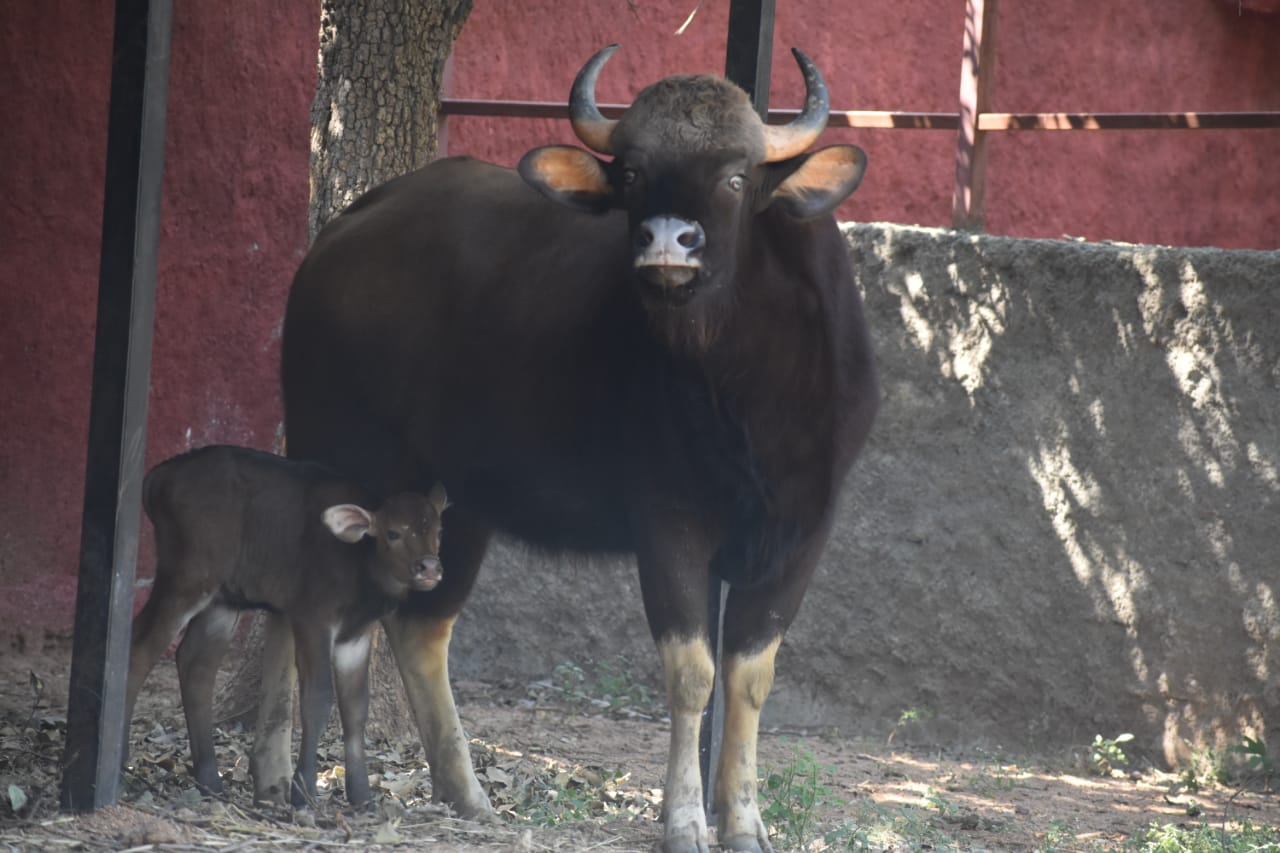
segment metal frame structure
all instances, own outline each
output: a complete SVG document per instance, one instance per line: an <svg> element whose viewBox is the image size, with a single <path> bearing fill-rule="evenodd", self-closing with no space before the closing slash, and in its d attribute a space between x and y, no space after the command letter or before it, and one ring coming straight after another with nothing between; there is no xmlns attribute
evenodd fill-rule
<svg viewBox="0 0 1280 853"><path fill-rule="evenodd" d="M831 110L829 126L864 129L945 130L958 131L952 221L955 228L980 231L983 225L987 138L991 132L1041 131L1280 129L1280 111L1243 112L1039 113L991 112L987 110L995 56L997 0L965 0L965 16L958 105L956 112L921 112L890 110ZM522 118L564 118L566 108L559 102L517 101L445 98L441 105L441 115ZM768 110L756 104L771 123L786 123L800 113L797 109ZM736 2L730 8L730 61L741 54L742 46L735 47L734 18L740 3ZM735 76L734 66L728 65L726 75L752 93L759 77ZM614 119L625 111L626 105L613 104L601 107L603 114ZM772 43L761 36L760 45Z"/></svg>
<svg viewBox="0 0 1280 853"><path fill-rule="evenodd" d="M80 559L61 802L68 811L91 810L116 801L127 723L122 716L136 562L153 324L172 0L116 0L101 260ZM994 52L997 0L965 0L965 29L958 112L832 111L829 123L835 127L958 130L953 225L978 230L982 228L987 133L1024 130L1221 129L1280 128L1280 112L1176 113L998 113L986 111ZM726 75L752 94L757 111L773 122L788 122L798 110L768 110L775 0L731 0ZM442 115L562 118L564 103L443 100ZM719 626L722 589L717 581L710 597L711 624ZM712 737L703 743L704 790L712 759ZM626 106L602 106L605 116L618 117ZM703 730L710 736L718 725L708 716Z"/></svg>
<svg viewBox="0 0 1280 853"><path fill-rule="evenodd" d="M137 550L154 312L172 10L172 0L116 0L101 255L80 559L60 801L66 811L89 811L116 802L128 721L123 717Z"/></svg>

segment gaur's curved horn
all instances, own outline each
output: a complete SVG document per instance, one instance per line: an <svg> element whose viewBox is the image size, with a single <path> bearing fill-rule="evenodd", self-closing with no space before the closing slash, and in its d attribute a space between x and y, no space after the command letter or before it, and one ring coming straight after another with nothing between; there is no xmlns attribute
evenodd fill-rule
<svg viewBox="0 0 1280 853"><path fill-rule="evenodd" d="M612 154L610 138L618 121L604 118L597 106L595 95L596 81L603 66L620 45L615 43L603 48L586 63L576 77L572 87L569 102L569 115L574 132L585 145L599 153Z"/></svg>
<svg viewBox="0 0 1280 853"><path fill-rule="evenodd" d="M815 142L824 130L827 123L830 106L828 89L822 76L812 61L800 49L793 48L792 52L805 78L806 86L806 100L800 115L785 126L765 126L766 162L774 162L790 158L803 152Z"/></svg>

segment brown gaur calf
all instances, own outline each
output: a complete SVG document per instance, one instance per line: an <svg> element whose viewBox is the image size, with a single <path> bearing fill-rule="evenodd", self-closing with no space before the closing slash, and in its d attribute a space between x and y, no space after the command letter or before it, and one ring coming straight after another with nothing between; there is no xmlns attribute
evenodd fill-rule
<svg viewBox="0 0 1280 853"><path fill-rule="evenodd" d="M183 626L187 629L177 651L178 678L191 744L194 777L199 787L213 794L222 791L212 740L212 700L216 671L228 647L239 610L264 609L281 615L293 631L301 697L302 740L292 785L292 802L299 806L315 800L317 742L330 714L335 679L345 747L346 793L352 805L371 799L363 745L368 701L368 661L371 627L411 591L433 589L443 577L439 558L442 513L447 503L442 485L436 485L427 496L410 492L395 495L371 512L374 501L362 488L324 466L239 447L211 446L186 453L156 465L143 480L143 506L155 529L157 561L151 597L133 622L125 720L127 726L142 682Z"/></svg>

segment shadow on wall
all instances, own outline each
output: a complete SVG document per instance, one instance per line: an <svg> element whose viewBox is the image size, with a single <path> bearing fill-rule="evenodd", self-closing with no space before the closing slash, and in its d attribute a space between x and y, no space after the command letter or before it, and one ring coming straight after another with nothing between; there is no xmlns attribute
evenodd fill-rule
<svg viewBox="0 0 1280 853"><path fill-rule="evenodd" d="M935 736L946 741L1068 746L1133 730L1150 752L1174 763L1193 749L1280 730L1280 254L993 238L881 225L845 226L883 370L885 403L870 445L852 475L849 501L817 580L779 661L774 720L889 725L909 708L930 708Z"/></svg>

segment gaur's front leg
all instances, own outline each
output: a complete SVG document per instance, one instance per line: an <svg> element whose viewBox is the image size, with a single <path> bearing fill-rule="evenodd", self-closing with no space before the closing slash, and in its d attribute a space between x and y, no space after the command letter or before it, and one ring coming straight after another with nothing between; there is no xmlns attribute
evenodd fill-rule
<svg viewBox="0 0 1280 853"><path fill-rule="evenodd" d="M383 624L394 653L421 736L432 776L433 800L450 804L460 816L473 819L485 818L492 814L492 808L474 773L468 745L454 701L448 675L448 649L454 618L431 618L419 615L393 615L384 618Z"/></svg>
<svg viewBox="0 0 1280 853"><path fill-rule="evenodd" d="M721 846L726 850L771 853L772 849L757 803L757 745L760 714L773 682L775 656L785 632L797 612L827 535L824 525L804 545L797 548L781 575L756 586L731 589L724 604L722 663L725 714L721 749L714 790L714 802Z"/></svg>
<svg viewBox="0 0 1280 853"><path fill-rule="evenodd" d="M690 523L675 501L654 500L642 521L645 526L638 534L642 545L637 552L640 583L647 620L661 657L671 722L671 730L663 809L664 837L659 849L663 853L708 853L709 841L699 760L699 739L702 715L711 694L715 671L710 649L707 611L711 547L708 534Z"/></svg>
<svg viewBox="0 0 1280 853"><path fill-rule="evenodd" d="M327 723L333 697L331 662L333 643L332 633L327 626L303 625L295 621L294 631L299 682L301 729L301 737L298 759L293 779L291 799L295 808L316 803L317 753L319 739Z"/></svg>
<svg viewBox="0 0 1280 853"><path fill-rule="evenodd" d="M754 853L772 853L767 830L759 811L757 797L757 744L760 713L773 681L775 655L781 638L777 637L757 653L726 653L722 658L724 690L724 723L721 748L714 789L714 801L721 847L726 850Z"/></svg>
<svg viewBox="0 0 1280 853"><path fill-rule="evenodd" d="M664 853L708 853L708 836L699 758L699 743L702 715L711 694L714 677L714 663L706 638L682 639L673 637L659 640L671 723L671 733L663 804L664 838L660 850Z"/></svg>
<svg viewBox="0 0 1280 853"><path fill-rule="evenodd" d="M368 670L372 633L371 628L357 638L335 646L333 660L340 716L343 730L345 771L344 783L348 800L355 807L369 802L371 798L365 752L365 733L368 713L369 693L369 674Z"/></svg>
<svg viewBox="0 0 1280 853"><path fill-rule="evenodd" d="M443 580L433 591L411 594L398 611L384 618L382 623L396 660L423 743L432 776L433 800L449 804L462 818L481 819L492 817L492 808L474 773L467 740L457 712L449 679L448 654L453 624L471 589L487 546L490 531L467 515L465 506L454 505L447 511L443 524L440 560L443 567Z"/></svg>

